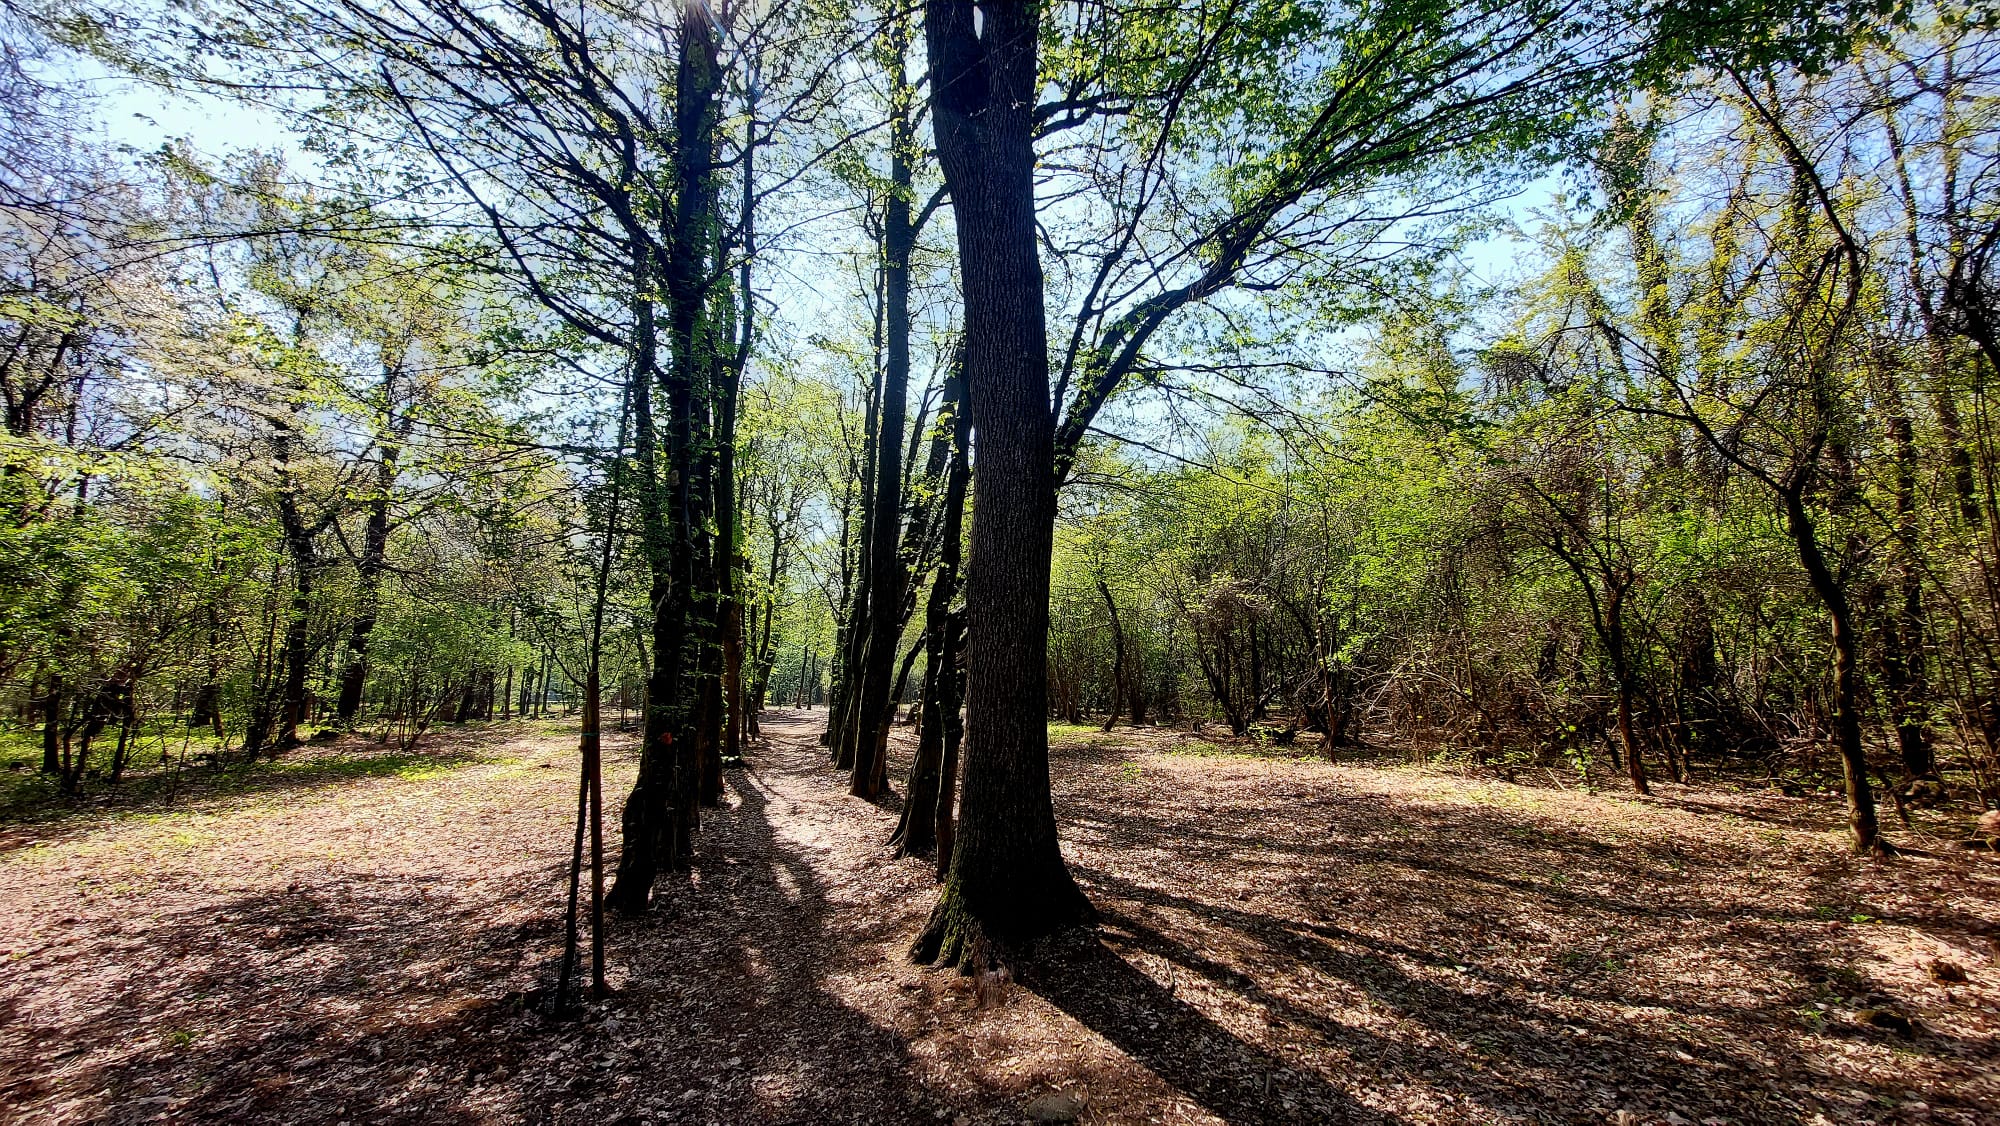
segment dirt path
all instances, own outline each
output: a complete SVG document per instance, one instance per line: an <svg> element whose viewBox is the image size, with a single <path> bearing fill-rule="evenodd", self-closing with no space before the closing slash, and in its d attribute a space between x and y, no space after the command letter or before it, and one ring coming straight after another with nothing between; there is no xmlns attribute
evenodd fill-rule
<svg viewBox="0 0 2000 1126"><path fill-rule="evenodd" d="M455 734L413 757L348 746L180 804L0 830L0 1122L1010 1122L1077 1109L1082 1122L2000 1122L1999 864L1948 851L1880 867L1848 858L1823 811L1778 796L1675 789L1652 802L1475 780L1405 767L1345 766L1236 753L1166 732L1060 733L1055 765L1067 853L1105 919L1098 937L1056 943L1017 967L1021 983L983 1008L964 979L910 967L901 955L935 893L925 865L884 858L895 811L849 799L816 744L818 714L771 713L763 745L702 828L700 871L669 886L652 916L616 927L609 953L616 998L581 1022L545 1021L520 999L551 973L572 807L573 732L526 723ZM612 744L612 796L630 781L629 740ZM1908 1030L1867 1024L1871 1008L1909 1019Z"/></svg>

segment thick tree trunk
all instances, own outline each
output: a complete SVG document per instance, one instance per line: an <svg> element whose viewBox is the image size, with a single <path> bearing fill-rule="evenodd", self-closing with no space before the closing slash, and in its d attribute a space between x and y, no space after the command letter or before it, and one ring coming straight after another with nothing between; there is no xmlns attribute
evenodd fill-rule
<svg viewBox="0 0 2000 1126"><path fill-rule="evenodd" d="M684 869L691 864L693 833L698 823L699 765L689 676L699 666L701 636L693 627L696 574L694 451L695 386L708 369L715 343L706 313L708 262L715 242L712 165L721 74L717 62L717 31L706 8L691 4L681 11L675 97L677 191L661 279L666 296L671 364L662 371L654 353L651 263L639 261L634 289L640 306L632 388L636 442L639 451L642 529L651 577L653 667L648 684L645 732L638 776L621 817L625 845L607 905L630 914L646 909L659 871ZM649 380L658 373L667 399L666 473L656 466Z"/></svg>
<svg viewBox="0 0 2000 1126"><path fill-rule="evenodd" d="M992 945L1027 940L1094 919L1094 910L1077 887L1059 850L1050 784L1046 720L1048 611L1056 484L1042 275L1037 255L1031 114L1037 99L1038 6L1031 3L981 3L964 0L927 0L926 9L933 117L939 156L954 204L964 302L966 377L979 453L967 580L967 610L975 624L968 641L967 723L961 817L941 898L911 953L917 960L969 968L996 955Z"/></svg>
<svg viewBox="0 0 2000 1126"><path fill-rule="evenodd" d="M307 680L310 662L308 630L312 595L312 581L306 568L301 566L297 576L284 635L283 661L284 679L279 704L279 725L275 747L282 751L300 744L299 728L306 718L307 700Z"/></svg>

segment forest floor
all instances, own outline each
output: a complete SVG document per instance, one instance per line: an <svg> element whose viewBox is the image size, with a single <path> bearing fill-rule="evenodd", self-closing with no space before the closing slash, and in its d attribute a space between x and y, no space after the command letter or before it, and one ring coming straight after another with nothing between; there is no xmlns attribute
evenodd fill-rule
<svg viewBox="0 0 2000 1126"><path fill-rule="evenodd" d="M1510 782L1388 761L1331 764L1265 747L1217 745L1168 730L1057 731L1054 769L1066 854L1104 922L1020 958L1004 992L908 964L904 952L935 896L926 864L885 858L895 808L848 798L816 742L820 713L779 712L701 831L698 872L668 885L650 917L614 925L608 950L613 999L575 1020L550 1020L523 999L552 979L575 797L573 726L526 722L440 733L412 755L354 740L312 748L269 770L0 827L0 1122L129 1122L972 1123L1013 1122L1719 1123L2000 1122L2000 861L1951 847L1949 833L1897 834L1918 850L1886 864L1847 854L1834 807L1772 793L1664 785L1653 799ZM610 744L611 846L633 747L628 736ZM895 778L910 749L899 730Z"/></svg>

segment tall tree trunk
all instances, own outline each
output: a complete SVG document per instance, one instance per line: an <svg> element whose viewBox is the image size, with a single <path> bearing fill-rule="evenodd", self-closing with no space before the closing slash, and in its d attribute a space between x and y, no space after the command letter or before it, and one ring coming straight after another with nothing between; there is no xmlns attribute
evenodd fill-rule
<svg viewBox="0 0 2000 1126"><path fill-rule="evenodd" d="M274 419L273 451L278 481L277 501L282 547L294 571L293 590L287 614L279 663L283 679L277 702L276 749L287 750L299 744L299 727L305 718L307 677L310 663L308 632L314 583L318 562L315 541L317 529L308 523L300 506L298 485L291 467L293 432L290 423Z"/></svg>
<svg viewBox="0 0 2000 1126"><path fill-rule="evenodd" d="M388 561L388 533L390 529L390 490L396 487L396 450L384 450L376 468L376 493L368 499L368 524L362 528L362 555L353 567L356 578L354 621L348 628L348 660L340 672L340 700L334 704L334 716L343 728L351 726L362 705L362 691L368 679L368 636L374 632L382 604L382 570Z"/></svg>
<svg viewBox="0 0 2000 1126"><path fill-rule="evenodd" d="M754 295L751 289L755 207L756 100L759 77L754 63L746 86L748 99L744 123L739 228L741 258L737 277L739 306L733 306L737 319L734 355L724 366L718 421L719 444L716 500L721 572L722 676L722 706L726 713L721 757L731 761L740 760L747 728L744 681L744 613L738 569L748 565L739 559L741 549L734 460L739 389L754 343Z"/></svg>
<svg viewBox="0 0 2000 1126"><path fill-rule="evenodd" d="M754 678L750 698L746 704L748 735L759 735L759 716L767 698L775 659L773 644L778 584L783 562L783 543L778 519L774 515L766 518L771 537L771 549L761 616L761 632L753 664Z"/></svg>
<svg viewBox="0 0 2000 1126"><path fill-rule="evenodd" d="M696 570L694 464L694 391L708 367L715 343L706 312L709 265L714 245L714 150L721 76L714 16L701 4L682 7L675 94L675 198L660 280L666 299L671 364L661 369L654 349L651 263L639 254L634 288L640 311L633 367L633 408L640 467L641 519L651 581L653 662L639 772L622 814L623 852L607 905L630 914L646 909L659 871L684 869L691 864L693 834L698 822L699 764L687 674L697 667L701 638L692 621ZM655 438L648 381L657 375L667 400L666 473L660 473L653 452Z"/></svg>
<svg viewBox="0 0 2000 1126"><path fill-rule="evenodd" d="M381 391L384 400L385 424L377 439L380 446L374 493L368 498L361 556L357 561L357 608L348 636L346 662L342 672L336 708L337 725L344 729L351 726L359 709L365 684L369 638L379 618L380 576L386 565L386 547L390 536L393 495L399 475L403 440L408 431L407 417L395 410L401 362L384 363Z"/></svg>
<svg viewBox="0 0 2000 1126"><path fill-rule="evenodd" d="M906 8L890 22L888 51L890 98L890 186L885 208L882 267L884 282L884 372L875 445L876 454L869 551L871 581L859 700L853 719L855 727L850 793L872 800L882 792L893 703L889 697L896 655L900 640L907 572L899 555L902 529L904 433L910 363L909 261L915 245L911 200L915 143L912 128L912 88L906 71L911 19Z"/></svg>
<svg viewBox="0 0 2000 1126"><path fill-rule="evenodd" d="M964 303L967 384L979 452L967 579L968 614L976 624L968 640L967 722L962 805L950 866L939 901L911 953L920 961L970 967L993 956L988 944L1026 940L1093 919L1094 911L1073 880L1059 850L1050 783L1047 732L1047 635L1056 484L1042 272L1037 258L1032 113L1037 97L1038 6L1030 2L974 4L971 0L927 0L925 11L931 73L930 96L939 157L953 201Z"/></svg>
<svg viewBox="0 0 2000 1126"><path fill-rule="evenodd" d="M885 365L878 362L873 373L865 421L859 480L859 537L852 545L853 577L847 613L842 618L839 643L833 658L832 690L829 696L828 735L835 767L850 771L854 761L855 718L860 701L873 594L873 557L874 527L877 511L874 498ZM876 320L879 353L883 301L878 294ZM877 270L878 292L884 284Z"/></svg>
<svg viewBox="0 0 2000 1126"><path fill-rule="evenodd" d="M722 790L721 751L725 721L722 681L724 668L722 534L717 526L722 444L720 421L724 357L715 350L720 340L705 318L697 323L697 355L701 358L694 397L693 510L689 521L695 542L693 631L695 636L693 722L698 805L718 806ZM703 313L713 315L715 302L706 302Z"/></svg>

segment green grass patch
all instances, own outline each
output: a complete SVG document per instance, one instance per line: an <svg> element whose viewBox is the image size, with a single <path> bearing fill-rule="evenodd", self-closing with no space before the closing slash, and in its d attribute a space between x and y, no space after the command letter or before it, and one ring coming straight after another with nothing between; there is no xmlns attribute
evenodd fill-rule
<svg viewBox="0 0 2000 1126"><path fill-rule="evenodd" d="M1297 748L1277 745L1255 740L1221 743L1198 739L1177 740L1159 752L1168 756L1208 759L1244 758L1264 760L1287 760L1313 757Z"/></svg>
<svg viewBox="0 0 2000 1126"><path fill-rule="evenodd" d="M292 801L298 791L351 784L372 779L391 778L416 781L435 778L487 759L476 748L422 745L408 752L369 743L335 749L308 745L273 760L215 762L213 754L197 759L192 751L184 765L177 754L162 765L156 753L137 762L117 784L100 775L87 776L78 795L63 795L55 778L39 773L39 744L26 759L19 753L18 741L8 741L0 758L0 824L57 822L92 817L120 819L170 816L198 807L230 806L253 809L279 800Z"/></svg>

